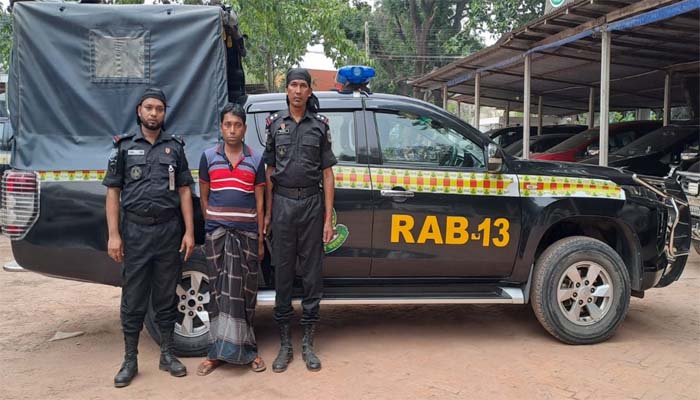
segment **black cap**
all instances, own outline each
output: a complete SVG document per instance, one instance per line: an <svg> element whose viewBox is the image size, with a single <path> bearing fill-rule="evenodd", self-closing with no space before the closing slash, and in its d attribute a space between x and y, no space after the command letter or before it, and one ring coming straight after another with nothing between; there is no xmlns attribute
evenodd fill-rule
<svg viewBox="0 0 700 400"><path fill-rule="evenodd" d="M289 85L292 81L297 80L303 80L307 82L307 84L311 85L311 77L309 73L306 69L302 68L292 68L287 72L286 79L286 85Z"/></svg>
<svg viewBox="0 0 700 400"><path fill-rule="evenodd" d="M157 99L163 102L163 106L167 106L165 95L161 89L157 88L147 88L142 95L138 105L136 107L136 120L138 125L141 125L142 122L138 114L138 108L146 99L151 98ZM162 128L164 131L164 122Z"/></svg>
<svg viewBox="0 0 700 400"><path fill-rule="evenodd" d="M141 97L139 104L143 103L143 101L149 98L154 98L160 100L165 106L166 104L166 98L164 93L161 89L151 87L153 88L148 88L146 89Z"/></svg>

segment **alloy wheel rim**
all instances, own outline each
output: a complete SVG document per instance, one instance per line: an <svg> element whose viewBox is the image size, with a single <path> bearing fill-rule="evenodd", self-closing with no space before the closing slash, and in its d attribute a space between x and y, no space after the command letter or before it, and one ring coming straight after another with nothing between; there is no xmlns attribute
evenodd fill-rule
<svg viewBox="0 0 700 400"><path fill-rule="evenodd" d="M609 274L600 264L590 261L582 261L573 264L566 269L559 280L557 288L557 302L562 313L571 322L580 326L589 326L602 320L611 308L614 290Z"/></svg>
<svg viewBox="0 0 700 400"><path fill-rule="evenodd" d="M197 337L208 333L210 327L209 320L208 308L210 301L210 297L208 276L202 272L194 271L184 271L181 280L177 286L176 291L178 298L177 309L179 313L174 329L176 334L187 338Z"/></svg>

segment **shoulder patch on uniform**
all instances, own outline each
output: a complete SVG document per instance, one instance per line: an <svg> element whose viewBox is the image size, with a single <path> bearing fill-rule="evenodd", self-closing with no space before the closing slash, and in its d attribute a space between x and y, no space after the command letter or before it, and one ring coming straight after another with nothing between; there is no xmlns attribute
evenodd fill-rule
<svg viewBox="0 0 700 400"><path fill-rule="evenodd" d="M115 135L113 138L113 143L116 147L122 140L133 137L135 135L132 133L126 133L119 135Z"/></svg>
<svg viewBox="0 0 700 400"><path fill-rule="evenodd" d="M185 146L185 142L183 136L181 135L174 135L174 134L170 136L173 140L177 142L183 146Z"/></svg>
<svg viewBox="0 0 700 400"><path fill-rule="evenodd" d="M281 116L280 115L279 113L274 113L272 114L266 118L266 125L269 126L277 119Z"/></svg>
<svg viewBox="0 0 700 400"><path fill-rule="evenodd" d="M323 115L319 114L316 114L316 118L323 123L327 125L329 125L329 121L328 118Z"/></svg>

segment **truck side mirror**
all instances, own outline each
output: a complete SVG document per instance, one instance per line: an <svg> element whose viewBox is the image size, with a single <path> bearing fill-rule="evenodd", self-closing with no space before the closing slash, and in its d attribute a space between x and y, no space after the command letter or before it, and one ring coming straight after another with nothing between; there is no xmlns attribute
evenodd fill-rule
<svg viewBox="0 0 700 400"><path fill-rule="evenodd" d="M497 145L493 143L489 143L487 147L487 154L488 158L487 167L487 171L490 173L500 173L502 169L503 163L503 154L501 149Z"/></svg>

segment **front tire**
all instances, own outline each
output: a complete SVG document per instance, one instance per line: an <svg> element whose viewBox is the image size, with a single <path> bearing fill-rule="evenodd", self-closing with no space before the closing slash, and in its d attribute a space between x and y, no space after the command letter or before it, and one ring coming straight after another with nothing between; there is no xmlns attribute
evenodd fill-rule
<svg viewBox="0 0 700 400"><path fill-rule="evenodd" d="M204 254L200 247L196 247L194 252L183 267L182 275L176 290L178 298L178 315L175 325L173 339L173 351L177 356L190 357L197 357L206 355L209 342L209 317L208 312L215 303L209 287L208 271ZM145 325L150 335L156 343L160 343L160 333L156 323L154 310L149 305L149 310L145 320Z"/></svg>
<svg viewBox="0 0 700 400"><path fill-rule="evenodd" d="M608 245L598 240L582 236L576 236L560 240L549 246L537 260L534 271L531 299L533 309L538 320L547 331L562 342L569 344L590 344L602 342L611 337L625 317L629 307L631 291L629 274L624 263L618 254Z"/></svg>

